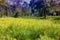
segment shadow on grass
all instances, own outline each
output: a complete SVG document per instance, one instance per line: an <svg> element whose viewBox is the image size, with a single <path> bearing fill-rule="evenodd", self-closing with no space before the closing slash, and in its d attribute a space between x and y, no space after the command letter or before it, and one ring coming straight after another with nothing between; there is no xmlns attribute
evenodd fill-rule
<svg viewBox="0 0 60 40"><path fill-rule="evenodd" d="M53 19L55 20L60 20L60 17L56 18Z"/></svg>

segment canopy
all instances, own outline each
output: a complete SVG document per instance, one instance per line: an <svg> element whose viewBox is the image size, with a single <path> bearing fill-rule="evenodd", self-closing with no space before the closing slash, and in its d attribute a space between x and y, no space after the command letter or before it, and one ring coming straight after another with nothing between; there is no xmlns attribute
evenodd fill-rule
<svg viewBox="0 0 60 40"><path fill-rule="evenodd" d="M30 3L30 0L6 0L7 4L10 5L17 5L21 4L25 2Z"/></svg>

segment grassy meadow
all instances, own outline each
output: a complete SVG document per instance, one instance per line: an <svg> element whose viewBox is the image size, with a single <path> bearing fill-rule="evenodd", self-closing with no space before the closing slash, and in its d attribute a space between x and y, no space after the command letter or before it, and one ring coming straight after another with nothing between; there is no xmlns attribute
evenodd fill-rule
<svg viewBox="0 0 60 40"><path fill-rule="evenodd" d="M36 17L21 17L17 18L7 17L2 17L4 18L0 18L0 40L60 40L60 17L47 17L47 19L43 19L39 17L38 18Z"/></svg>

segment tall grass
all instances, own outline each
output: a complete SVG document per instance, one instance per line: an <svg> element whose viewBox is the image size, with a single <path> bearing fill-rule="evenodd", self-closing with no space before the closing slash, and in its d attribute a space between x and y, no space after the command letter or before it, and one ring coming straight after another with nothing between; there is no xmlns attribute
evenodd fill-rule
<svg viewBox="0 0 60 40"><path fill-rule="evenodd" d="M11 18L7 17L9 18L0 18L0 40L60 40L60 23L56 23L52 21L56 21L52 19L53 20L43 19L35 19L31 18L33 19L29 18Z"/></svg>

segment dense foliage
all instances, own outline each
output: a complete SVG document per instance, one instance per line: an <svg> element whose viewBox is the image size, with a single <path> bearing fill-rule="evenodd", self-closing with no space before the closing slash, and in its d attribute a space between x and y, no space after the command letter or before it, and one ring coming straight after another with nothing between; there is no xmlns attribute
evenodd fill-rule
<svg viewBox="0 0 60 40"><path fill-rule="evenodd" d="M1 12L0 10L0 16L11 16L15 17L16 15L16 17L21 16L44 16L45 19L47 14L48 15L50 16L51 15L53 16L58 15L56 16L60 15L60 11L59 8L55 8L60 6L55 6L58 4L54 3L56 2L51 0L49 3L47 0L47 2L43 0L27 0L29 1L23 0L4 0L5 2L0 1L1 4L0 5L1 10L0 8ZM4 5L3 6L3 4L4 4Z"/></svg>
<svg viewBox="0 0 60 40"><path fill-rule="evenodd" d="M46 9L45 5L44 0L30 0L28 4L27 2L22 0L23 1L19 0L15 1L17 0L7 0L7 4L11 7L12 7L12 9L16 10L16 7L20 6L18 7L22 6L21 7L24 13L25 12L28 10L25 11L24 9L28 9L29 7L31 10L31 14L29 15L37 16L35 15L39 16L43 16L43 14L45 18L46 16L45 9L46 11L45 7ZM26 8L26 7L27 7L28 8ZM37 14L37 12L38 12L38 13ZM41 13L41 14L40 15L40 13Z"/></svg>

